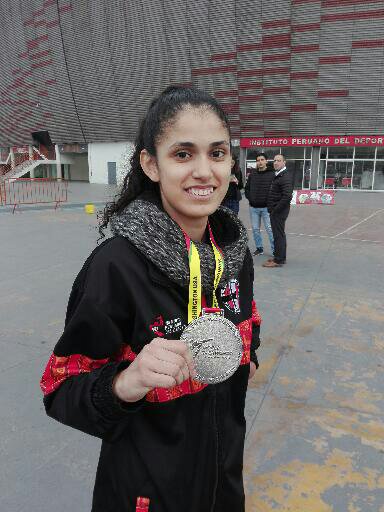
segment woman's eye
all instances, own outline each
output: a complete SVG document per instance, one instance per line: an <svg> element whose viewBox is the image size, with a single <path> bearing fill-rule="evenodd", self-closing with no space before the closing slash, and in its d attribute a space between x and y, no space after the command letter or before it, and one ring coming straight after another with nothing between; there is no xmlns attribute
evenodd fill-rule
<svg viewBox="0 0 384 512"><path fill-rule="evenodd" d="M183 160L188 158L191 155L188 152L184 151L179 151L176 153L176 157Z"/></svg>

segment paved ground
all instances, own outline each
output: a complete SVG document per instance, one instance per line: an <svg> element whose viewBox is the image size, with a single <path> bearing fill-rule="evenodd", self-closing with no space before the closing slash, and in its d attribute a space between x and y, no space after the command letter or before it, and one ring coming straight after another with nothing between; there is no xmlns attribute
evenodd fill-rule
<svg viewBox="0 0 384 512"><path fill-rule="evenodd" d="M247 401L248 430L245 459L245 480L247 495L247 512L384 512L384 339L383 280L384 264L384 194L338 192L335 206L293 206L288 222L288 264L282 269L263 269L261 264L265 257L255 259L255 294L263 319L262 332L261 367L250 385ZM114 192L106 187L72 184L70 198L73 207L59 210L26 210L13 214L0 207L1 264L0 269L0 371L0 510L6 512L47 512L88 511L99 446L99 441L56 423L45 416L38 383L45 363L62 329L67 298L74 277L97 240L96 218L73 206L87 202L101 202ZM248 211L243 200L241 215L249 228Z"/></svg>

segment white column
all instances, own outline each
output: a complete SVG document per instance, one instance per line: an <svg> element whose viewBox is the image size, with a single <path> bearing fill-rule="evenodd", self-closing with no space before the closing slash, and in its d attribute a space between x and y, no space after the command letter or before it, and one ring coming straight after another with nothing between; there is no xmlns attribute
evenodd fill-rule
<svg viewBox="0 0 384 512"><path fill-rule="evenodd" d="M11 166L12 170L15 166L15 153L14 155L13 147L10 147L10 152Z"/></svg>
<svg viewBox="0 0 384 512"><path fill-rule="evenodd" d="M243 182L245 185L246 179L246 148L240 148L240 161L239 163L243 178Z"/></svg>
<svg viewBox="0 0 384 512"><path fill-rule="evenodd" d="M58 145L56 143L55 145L55 150L56 162L57 176L57 180L62 180L61 160L61 156Z"/></svg>
<svg viewBox="0 0 384 512"><path fill-rule="evenodd" d="M320 161L320 147L313 147L312 150L311 167L310 188L311 190L317 189L318 179L319 175Z"/></svg>
<svg viewBox="0 0 384 512"><path fill-rule="evenodd" d="M32 145L28 145L29 160L32 161L33 161L33 149ZM33 179L35 177L34 168L30 170L30 178Z"/></svg>

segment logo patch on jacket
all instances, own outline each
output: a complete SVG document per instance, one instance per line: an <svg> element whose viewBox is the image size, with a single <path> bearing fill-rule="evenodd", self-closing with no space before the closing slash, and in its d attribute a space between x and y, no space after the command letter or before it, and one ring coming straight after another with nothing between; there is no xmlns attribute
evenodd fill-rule
<svg viewBox="0 0 384 512"><path fill-rule="evenodd" d="M162 337L176 333L184 330L186 326L183 321L179 318L164 321L163 316L159 314L155 319L151 325L150 323L150 329L153 333L159 337Z"/></svg>
<svg viewBox="0 0 384 512"><path fill-rule="evenodd" d="M221 298L225 308L232 312L236 314L240 314L239 291L239 282L235 279L231 279L227 284L225 288L221 290Z"/></svg>
<svg viewBox="0 0 384 512"><path fill-rule="evenodd" d="M163 317L160 315L155 318L155 319L151 325L150 323L150 329L153 333L159 337L165 337L164 321Z"/></svg>

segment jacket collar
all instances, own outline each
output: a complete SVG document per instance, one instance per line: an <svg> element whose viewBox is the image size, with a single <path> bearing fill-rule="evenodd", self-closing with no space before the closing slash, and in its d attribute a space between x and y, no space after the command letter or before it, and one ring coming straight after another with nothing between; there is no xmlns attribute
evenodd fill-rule
<svg viewBox="0 0 384 512"><path fill-rule="evenodd" d="M275 171L275 177L277 177L281 175L281 174L287 170L287 168L285 167L279 171Z"/></svg>
<svg viewBox="0 0 384 512"><path fill-rule="evenodd" d="M170 281L184 287L189 285L189 261L184 236L181 229L162 208L161 201L155 193L146 193L130 203L119 215L112 216L111 227L113 233L128 238L131 242L156 269L148 269L152 280L166 284ZM243 264L248 242L246 230L240 220L229 209L221 207L208 218L216 241L222 251L224 258L224 272L219 285L219 289L232 278L237 276ZM200 256L203 290L205 294L213 291L213 285L215 266L215 260L212 248L210 243L198 242L196 246Z"/></svg>

